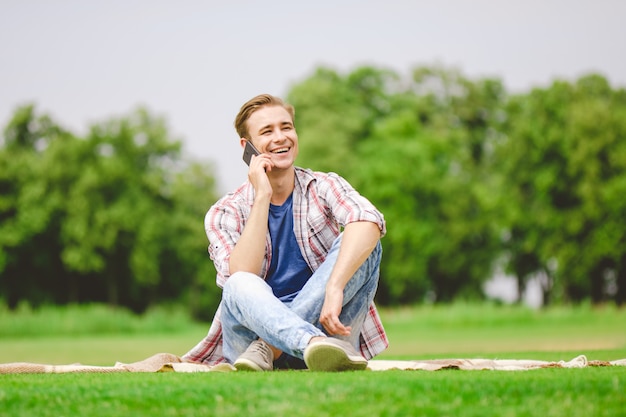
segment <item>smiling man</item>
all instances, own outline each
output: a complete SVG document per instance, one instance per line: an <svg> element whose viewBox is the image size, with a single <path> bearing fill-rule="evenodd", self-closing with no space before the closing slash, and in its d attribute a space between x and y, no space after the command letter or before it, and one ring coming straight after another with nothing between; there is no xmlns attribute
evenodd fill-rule
<svg viewBox="0 0 626 417"><path fill-rule="evenodd" d="M310 171L293 165L298 154L298 138L295 127L294 109L279 98L265 94L253 98L243 105L234 122L242 148L249 142L260 152L250 160L247 182L212 205L205 218L205 227L209 242L209 252L217 271L217 285L223 288L222 300L207 336L183 358L188 361L211 364L227 361L240 370L266 371L287 368L320 371L361 370L367 368L367 360L384 350L388 342L373 300L377 288L382 251L380 239L385 234L385 222L382 214L344 179L336 174Z"/></svg>

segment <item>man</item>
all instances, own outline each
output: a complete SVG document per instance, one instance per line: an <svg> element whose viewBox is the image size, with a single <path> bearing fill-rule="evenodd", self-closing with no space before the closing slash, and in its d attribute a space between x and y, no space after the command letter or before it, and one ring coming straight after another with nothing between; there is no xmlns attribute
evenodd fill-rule
<svg viewBox="0 0 626 417"><path fill-rule="evenodd" d="M248 141L260 152L249 162L248 181L216 202L206 214L205 227L210 244L209 252L217 270L217 285L223 288L222 300L207 337L183 357L187 361L211 364L227 361L240 370L268 371L277 368L306 368L316 371L360 370L367 368L367 361L389 345L373 301L378 283L381 250L380 238L385 234L385 222L381 213L337 174L315 172L294 166L298 150L298 138L294 123L294 108L272 95L260 95L243 104L234 123L243 149Z"/></svg>

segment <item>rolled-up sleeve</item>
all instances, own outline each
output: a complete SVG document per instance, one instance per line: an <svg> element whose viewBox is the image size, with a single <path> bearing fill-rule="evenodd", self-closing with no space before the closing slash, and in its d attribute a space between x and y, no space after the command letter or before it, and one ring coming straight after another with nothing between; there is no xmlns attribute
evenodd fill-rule
<svg viewBox="0 0 626 417"><path fill-rule="evenodd" d="M372 203L353 188L347 181L337 174L333 173L328 173L323 190L325 200L332 211L333 215L342 226L346 225L353 222L366 221L377 224L381 233L381 237L386 234L386 223L383 215Z"/></svg>
<svg viewBox="0 0 626 417"><path fill-rule="evenodd" d="M218 203L209 210L205 217L205 229L209 242L208 250L210 257L213 261L217 272L216 280L218 287L223 287L229 275L229 262L232 251L242 232L242 221L240 213L234 207L227 205Z"/></svg>

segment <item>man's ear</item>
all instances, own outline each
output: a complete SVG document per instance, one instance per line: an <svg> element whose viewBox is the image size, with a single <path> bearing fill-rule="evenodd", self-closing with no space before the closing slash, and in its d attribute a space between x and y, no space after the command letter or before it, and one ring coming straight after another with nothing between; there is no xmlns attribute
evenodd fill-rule
<svg viewBox="0 0 626 417"><path fill-rule="evenodd" d="M240 138L240 145L243 149L244 148L246 143L249 140L245 138Z"/></svg>

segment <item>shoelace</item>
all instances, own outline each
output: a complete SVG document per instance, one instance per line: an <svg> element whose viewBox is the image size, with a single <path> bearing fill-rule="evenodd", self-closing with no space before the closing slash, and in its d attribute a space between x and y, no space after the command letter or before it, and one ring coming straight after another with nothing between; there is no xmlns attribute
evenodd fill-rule
<svg viewBox="0 0 626 417"><path fill-rule="evenodd" d="M257 353L264 357L265 358L267 358L268 362L272 363L273 353L268 344L259 340L256 340L251 346L250 353Z"/></svg>

